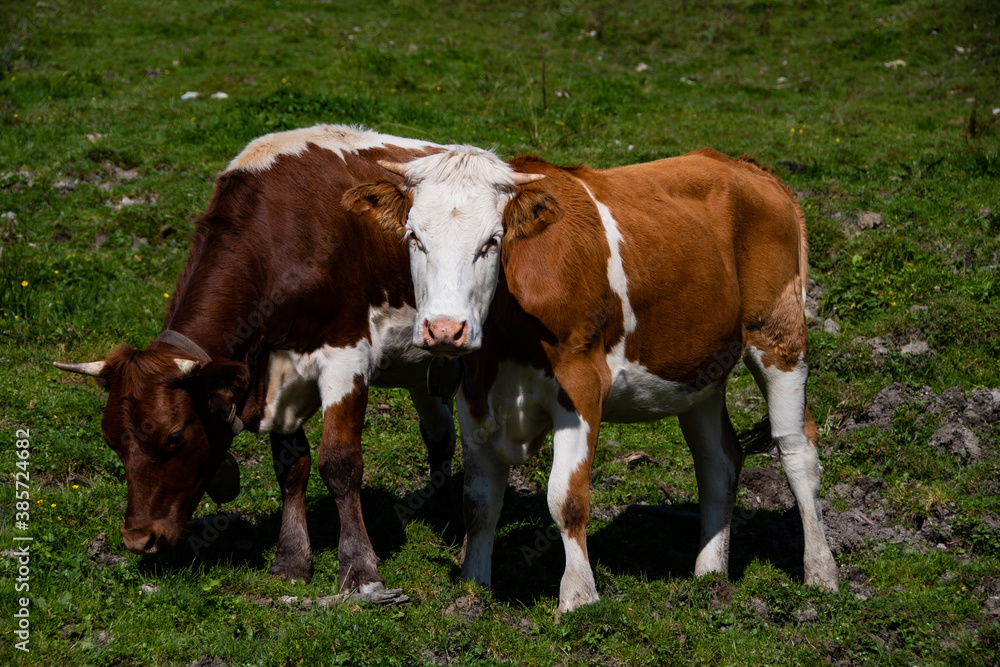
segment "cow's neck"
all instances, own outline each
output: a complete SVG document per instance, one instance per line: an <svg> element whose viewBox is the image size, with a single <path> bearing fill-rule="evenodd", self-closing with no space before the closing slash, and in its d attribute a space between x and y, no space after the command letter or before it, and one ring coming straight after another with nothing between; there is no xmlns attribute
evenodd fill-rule
<svg viewBox="0 0 1000 667"><path fill-rule="evenodd" d="M172 303L164 322L163 329L176 331L195 343L214 359L225 358L245 362L261 336L262 318L253 315L263 300L258 283L250 273L250 262L235 255L228 243L196 244L188 263L177 282Z"/></svg>

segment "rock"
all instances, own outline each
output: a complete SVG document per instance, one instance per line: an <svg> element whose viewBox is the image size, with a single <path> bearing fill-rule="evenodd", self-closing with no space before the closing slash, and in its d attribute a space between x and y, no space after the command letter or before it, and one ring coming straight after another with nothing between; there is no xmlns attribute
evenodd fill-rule
<svg viewBox="0 0 1000 667"><path fill-rule="evenodd" d="M637 451L626 454L622 459L626 464L629 470L633 470L643 465L660 465L655 460L650 457L643 451Z"/></svg>
<svg viewBox="0 0 1000 667"><path fill-rule="evenodd" d="M795 617L798 622L803 623L814 622L819 619L819 615L816 609L806 606L795 611Z"/></svg>
<svg viewBox="0 0 1000 667"><path fill-rule="evenodd" d="M889 353L890 349L886 341L880 337L864 340L861 340L871 347L873 353L877 355L885 355Z"/></svg>
<svg viewBox="0 0 1000 667"><path fill-rule="evenodd" d="M141 591L145 594L152 595L160 591L160 587L149 583L145 583L141 585Z"/></svg>
<svg viewBox="0 0 1000 667"><path fill-rule="evenodd" d="M839 335L841 331L841 327L837 322L832 319L827 319L824 321L823 328L824 332L830 334L835 335Z"/></svg>
<svg viewBox="0 0 1000 667"><path fill-rule="evenodd" d="M856 220L857 227L861 230L867 230L875 228L881 225L883 221L883 218L879 213L867 212L858 212Z"/></svg>
<svg viewBox="0 0 1000 667"><path fill-rule="evenodd" d="M978 438L974 432L966 426L961 424L949 424L937 430L933 435L929 443L934 448L946 451L970 463L978 462L982 457Z"/></svg>
<svg viewBox="0 0 1000 667"><path fill-rule="evenodd" d="M760 620L768 621L772 620L771 611L769 605L763 600L759 598L752 598L746 602L747 606Z"/></svg>
<svg viewBox="0 0 1000 667"><path fill-rule="evenodd" d="M76 179L65 179L53 183L52 188L58 191L59 193L64 195L75 190L80 182Z"/></svg>
<svg viewBox="0 0 1000 667"><path fill-rule="evenodd" d="M931 353L931 349L928 343L924 341L914 341L902 347L900 351L904 355L927 355Z"/></svg>
<svg viewBox="0 0 1000 667"><path fill-rule="evenodd" d="M923 305L919 304L916 304L910 307L909 311L914 313L919 312L925 312L929 310L928 306Z"/></svg>
<svg viewBox="0 0 1000 667"><path fill-rule="evenodd" d="M421 662L439 665L448 665L448 657L440 655L431 649L426 649L420 654Z"/></svg>

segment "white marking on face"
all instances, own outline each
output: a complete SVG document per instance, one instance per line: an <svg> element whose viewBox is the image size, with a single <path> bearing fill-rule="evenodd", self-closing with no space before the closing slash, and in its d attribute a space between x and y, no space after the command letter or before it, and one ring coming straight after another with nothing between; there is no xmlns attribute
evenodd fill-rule
<svg viewBox="0 0 1000 667"><path fill-rule="evenodd" d="M359 127L320 124L316 126L269 134L254 140L227 166L223 173L236 170L263 171L271 167L281 155L299 155L311 144L333 152L343 159L345 152L357 153L362 150L384 147L391 145L406 149L418 150L438 146L430 142L386 135Z"/></svg>
<svg viewBox="0 0 1000 667"><path fill-rule="evenodd" d="M500 241L503 234L502 212L513 191L513 169L493 153L469 146L449 146L446 152L410 161L406 173L406 182L413 199L406 226L410 247L411 272L418 311L413 334L413 344L424 348L424 322L451 322L468 326L467 337L460 352L476 350L481 345L482 329L497 283L500 266Z"/></svg>

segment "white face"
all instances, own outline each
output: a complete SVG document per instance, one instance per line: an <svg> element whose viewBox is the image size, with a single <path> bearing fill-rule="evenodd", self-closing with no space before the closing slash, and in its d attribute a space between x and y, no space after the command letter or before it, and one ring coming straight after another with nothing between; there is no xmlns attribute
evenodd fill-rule
<svg viewBox="0 0 1000 667"><path fill-rule="evenodd" d="M500 267L500 245L503 234L502 213L511 192L510 186L500 187L490 182L471 182L467 179L447 178L440 181L424 179L411 188L413 203L406 222L405 233L409 246L411 274L415 292L417 314L412 343L437 355L456 356L476 350L481 346L483 325L496 288Z"/></svg>

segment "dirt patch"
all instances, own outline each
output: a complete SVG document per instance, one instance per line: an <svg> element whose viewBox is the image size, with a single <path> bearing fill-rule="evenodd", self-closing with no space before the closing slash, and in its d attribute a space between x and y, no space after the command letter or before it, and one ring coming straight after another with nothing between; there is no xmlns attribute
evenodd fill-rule
<svg viewBox="0 0 1000 667"><path fill-rule="evenodd" d="M716 578L709 584L710 596L710 603L712 611L718 611L729 605L737 589L728 580L721 578Z"/></svg>
<svg viewBox="0 0 1000 667"><path fill-rule="evenodd" d="M518 494L523 496L536 494L542 491L541 487L526 475L524 473L521 467L516 467L512 466L510 469L507 482L508 486L514 489Z"/></svg>
<svg viewBox="0 0 1000 667"><path fill-rule="evenodd" d="M86 550L89 559L92 564L101 567L110 567L125 564L129 561L126 557L114 554L107 546L107 537L104 532L100 532L87 543Z"/></svg>
<svg viewBox="0 0 1000 667"><path fill-rule="evenodd" d="M863 601L871 597L871 590L868 582L868 578L860 568L852 566L844 565L839 568L840 580L848 582L849 591L858 599Z"/></svg>
<svg viewBox="0 0 1000 667"><path fill-rule="evenodd" d="M473 595L469 595L458 598L443 611L443 615L446 617L456 618L463 621L472 621L484 614L486 607L485 601Z"/></svg>
<svg viewBox="0 0 1000 667"><path fill-rule="evenodd" d="M865 426L875 426L881 429L891 428L894 415L900 408L911 408L919 411L918 422L926 415L937 417L943 425L934 434L928 444L933 447L948 452L969 464L975 463L982 459L984 453L981 448L993 435L1000 419L1000 388L972 390L968 395L957 387L949 388L937 395L927 386L915 389L900 383L896 383L887 387L875 396L862 414L847 419L841 429L846 431ZM976 430L986 437L982 440Z"/></svg>
<svg viewBox="0 0 1000 667"><path fill-rule="evenodd" d="M225 667L225 663L222 659L212 656L205 656L190 663L187 667Z"/></svg>
<svg viewBox="0 0 1000 667"><path fill-rule="evenodd" d="M949 424L935 431L930 441L930 445L935 448L949 453L971 463L978 462L982 457L978 438L972 430L963 424Z"/></svg>
<svg viewBox="0 0 1000 667"><path fill-rule="evenodd" d="M789 508L795 504L795 500L784 476L781 472L773 468L744 468L740 474L739 485L743 492L742 497L744 506L753 509L768 509Z"/></svg>

